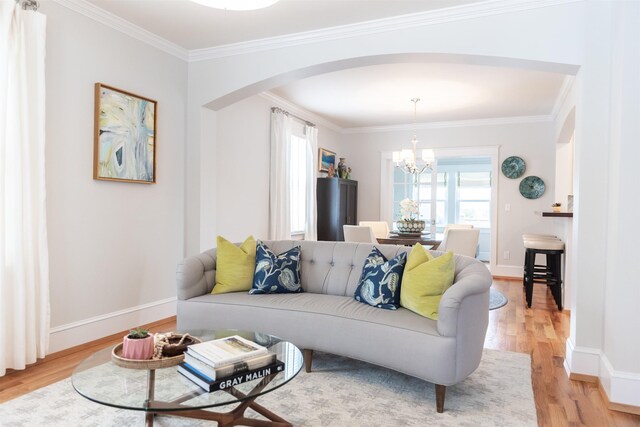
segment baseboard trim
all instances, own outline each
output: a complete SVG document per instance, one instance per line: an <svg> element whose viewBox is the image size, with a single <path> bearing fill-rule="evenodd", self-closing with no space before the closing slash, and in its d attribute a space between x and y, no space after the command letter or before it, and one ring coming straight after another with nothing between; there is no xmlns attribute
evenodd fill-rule
<svg viewBox="0 0 640 427"><path fill-rule="evenodd" d="M176 315L176 297L160 300L86 319L51 328L50 335L50 344L48 354L54 353L99 339L142 324L147 324Z"/></svg>
<svg viewBox="0 0 640 427"><path fill-rule="evenodd" d="M511 278L518 278L522 279L523 275L523 266L497 265L492 268L491 272L494 277Z"/></svg>
<svg viewBox="0 0 640 427"><path fill-rule="evenodd" d="M566 341L566 354L564 365L570 380L579 381L596 384L608 409L616 411L640 415L640 374L614 370L606 355L597 349L575 346L570 338Z"/></svg>
<svg viewBox="0 0 640 427"><path fill-rule="evenodd" d="M598 381L598 389L602 398L604 401L607 408L615 411L628 413L636 415L640 415L640 406L636 406L611 402L602 384L602 382Z"/></svg>
<svg viewBox="0 0 640 427"><path fill-rule="evenodd" d="M599 379L597 376L589 375L574 373L569 373L569 379L575 381L586 382L588 383L599 384Z"/></svg>

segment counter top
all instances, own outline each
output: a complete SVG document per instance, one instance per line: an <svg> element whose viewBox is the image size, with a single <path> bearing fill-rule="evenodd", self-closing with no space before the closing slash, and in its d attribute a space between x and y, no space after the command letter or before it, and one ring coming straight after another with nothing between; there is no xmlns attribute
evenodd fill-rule
<svg viewBox="0 0 640 427"><path fill-rule="evenodd" d="M542 212L542 216L545 217L565 217L572 218L573 216L573 212Z"/></svg>

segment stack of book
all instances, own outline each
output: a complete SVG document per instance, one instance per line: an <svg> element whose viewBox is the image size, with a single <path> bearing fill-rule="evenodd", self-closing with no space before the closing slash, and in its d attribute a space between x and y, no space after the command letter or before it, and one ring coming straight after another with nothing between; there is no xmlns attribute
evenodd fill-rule
<svg viewBox="0 0 640 427"><path fill-rule="evenodd" d="M245 382L269 376L284 370L284 364L276 359L276 355L264 347L242 337L235 335L219 339L195 344L188 347L184 361L178 365L178 372L183 375L208 392L227 389Z"/></svg>

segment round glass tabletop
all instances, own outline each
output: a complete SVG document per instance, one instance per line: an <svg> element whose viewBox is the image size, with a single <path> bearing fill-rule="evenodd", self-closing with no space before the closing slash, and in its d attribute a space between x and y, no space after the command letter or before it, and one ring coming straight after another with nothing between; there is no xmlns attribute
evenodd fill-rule
<svg viewBox="0 0 640 427"><path fill-rule="evenodd" d="M86 398L101 404L125 409L157 412L190 410L208 408L235 403L256 397L274 390L285 384L295 377L301 369L303 362L301 351L294 345L267 334L233 330L222 331L184 331L204 341L235 335L239 335L268 348L275 353L278 360L284 362L284 370L273 376L245 382L236 386L232 390L218 391L210 393L206 392L197 385L179 373L176 366L156 370L130 369L117 366L111 360L112 347L106 348L95 353L77 366L72 375L71 380L76 391ZM152 388L153 404L149 403L149 388Z"/></svg>

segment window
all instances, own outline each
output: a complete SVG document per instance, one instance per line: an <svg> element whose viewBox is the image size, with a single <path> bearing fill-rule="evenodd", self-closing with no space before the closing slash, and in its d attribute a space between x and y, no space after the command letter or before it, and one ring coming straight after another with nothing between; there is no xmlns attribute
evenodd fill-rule
<svg viewBox="0 0 640 427"><path fill-rule="evenodd" d="M491 182L491 166L490 159L482 158L446 158L438 161L437 172L437 186L433 189L431 173L420 174L417 183L414 176L405 173L394 167L393 198L393 221L400 219L399 202L405 198L418 201L420 218L426 220L435 220L436 232L443 232L445 224L456 223L471 224L478 228L490 228ZM434 189L436 206L432 208Z"/></svg>
<svg viewBox="0 0 640 427"><path fill-rule="evenodd" d="M306 140L292 134L290 148L290 162L291 166L290 175L290 204L291 226L291 234L304 234L306 221L306 197L307 157Z"/></svg>

